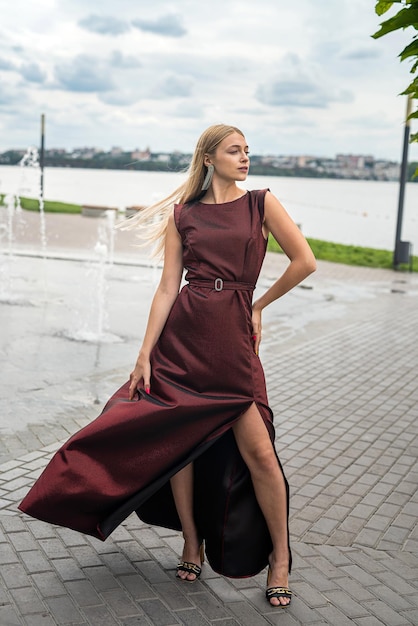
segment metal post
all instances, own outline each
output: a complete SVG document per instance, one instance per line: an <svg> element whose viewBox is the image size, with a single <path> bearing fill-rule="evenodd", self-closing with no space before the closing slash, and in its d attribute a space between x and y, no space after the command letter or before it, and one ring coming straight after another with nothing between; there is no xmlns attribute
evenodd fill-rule
<svg viewBox="0 0 418 626"><path fill-rule="evenodd" d="M40 169L40 196L42 203L44 199L44 158L45 140L44 142L45 136L45 114L41 114L41 141L39 161Z"/></svg>
<svg viewBox="0 0 418 626"><path fill-rule="evenodd" d="M412 110L412 99L411 95L407 95L407 103L405 124L404 135L403 152L400 177L400 184L398 210L394 253L393 260L393 265L394 269L397 269L400 263L400 256L402 223L406 181L407 176L408 162L409 135L410 133L410 121L409 116Z"/></svg>

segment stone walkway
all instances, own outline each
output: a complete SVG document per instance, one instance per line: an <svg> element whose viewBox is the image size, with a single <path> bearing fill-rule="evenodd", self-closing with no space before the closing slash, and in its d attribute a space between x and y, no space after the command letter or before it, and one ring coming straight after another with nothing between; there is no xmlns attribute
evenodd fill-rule
<svg viewBox="0 0 418 626"><path fill-rule="evenodd" d="M80 341L66 335L81 285L97 277L94 265L79 261L75 234L87 224L93 233L97 227L87 218L72 218L73 246L56 243L52 260L31 256L34 243L21 237L15 249L20 254L0 254L0 268L10 277L12 291L0 298L2 373L0 388L4 410L1 418L0 469L0 622L1 626L106 625L204 626L320 625L397 626L418 624L418 305L418 276L321 263L316 274L265 313L262 358L265 368L271 405L275 414L277 437L276 445L291 486L290 526L294 561L290 584L295 594L290 609L272 609L264 598L265 572L251 579L233 580L220 577L205 563L201 580L191 585L176 581L173 575L182 544L178 533L145 525L132 515L105 543L22 516L15 507L62 441L97 415L107 396L126 379L140 341L148 304L157 280L154 269L141 266L141 259L115 246L117 264L106 270L105 278L109 288L107 338L98 352L97 342ZM283 266L284 258L268 254L259 287L267 287Z"/></svg>

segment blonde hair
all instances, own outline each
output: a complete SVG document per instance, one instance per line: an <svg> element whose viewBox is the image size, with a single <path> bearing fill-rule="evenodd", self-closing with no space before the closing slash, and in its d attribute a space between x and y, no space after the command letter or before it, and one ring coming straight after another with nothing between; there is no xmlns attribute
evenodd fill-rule
<svg viewBox="0 0 418 626"><path fill-rule="evenodd" d="M163 257L165 237L168 221L173 209L174 204L184 204L198 199L202 194L202 185L207 172L207 168L204 163L205 155L213 156L217 147L226 137L235 132L243 136L242 131L232 125L218 124L209 127L203 132L198 141L188 171L188 177L186 181L165 198L140 211L137 215L121 223L118 227L124 229L138 229L138 233L144 244L156 242L152 256Z"/></svg>

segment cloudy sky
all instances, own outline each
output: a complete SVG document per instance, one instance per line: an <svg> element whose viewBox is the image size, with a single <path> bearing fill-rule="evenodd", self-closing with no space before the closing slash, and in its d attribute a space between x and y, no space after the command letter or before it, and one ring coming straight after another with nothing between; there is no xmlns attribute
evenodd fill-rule
<svg viewBox="0 0 418 626"><path fill-rule="evenodd" d="M38 144L40 114L46 114L46 146L70 148L84 146L138 148L191 151L200 132L210 124L224 122L242 127L254 154L310 154L330 157L339 152L364 153L400 161L406 98L398 96L410 79L409 66L396 58L413 33L393 34L375 42L370 35L377 30L381 19L374 14L375 0L209 0L0 0L0 150ZM418 161L418 146L410 149L410 157Z"/></svg>

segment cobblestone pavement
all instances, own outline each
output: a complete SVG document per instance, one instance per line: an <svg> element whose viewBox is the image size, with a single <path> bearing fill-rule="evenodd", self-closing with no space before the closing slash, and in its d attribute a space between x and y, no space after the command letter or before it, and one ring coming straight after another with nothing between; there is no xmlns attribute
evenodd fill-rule
<svg viewBox="0 0 418 626"><path fill-rule="evenodd" d="M156 276L154 270L140 267L132 256L130 264L112 266L104 278L109 286L107 335L98 352L97 343L65 335L80 286L99 275L85 263L0 254L0 268L13 279L0 301L2 372L0 387L2 402L0 457L0 626L106 625L204 626L319 625L398 626L418 624L418 340L418 276L414 275L321 263L316 274L265 313L262 357L277 430L276 444L291 486L290 524L294 561L290 583L295 596L289 609L270 608L264 597L266 571L251 579L233 580L220 577L205 563L201 580L191 585L174 580L174 571L182 545L179 533L145 525L132 515L105 543L22 515L15 507L62 441L97 415L107 396L125 379L135 355ZM268 285L283 265L283 258L269 254L260 281L261 289Z"/></svg>

